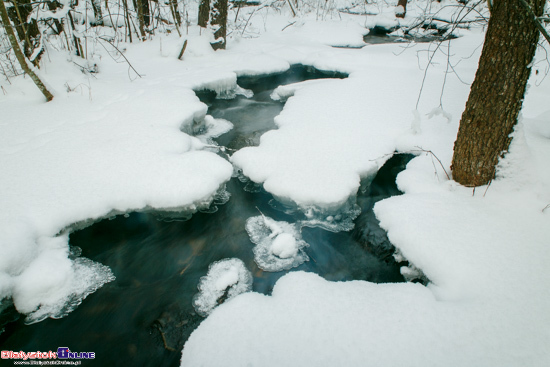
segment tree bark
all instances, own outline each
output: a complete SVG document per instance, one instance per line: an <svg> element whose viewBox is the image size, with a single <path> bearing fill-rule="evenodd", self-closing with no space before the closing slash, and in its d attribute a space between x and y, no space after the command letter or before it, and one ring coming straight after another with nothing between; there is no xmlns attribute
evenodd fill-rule
<svg viewBox="0 0 550 367"><path fill-rule="evenodd" d="M228 0L214 0L214 2L211 17L211 24L214 29L214 35L215 41L212 45L214 50L226 48L226 38L227 20L227 16Z"/></svg>
<svg viewBox="0 0 550 367"><path fill-rule="evenodd" d="M201 0L199 5L198 24L201 27L205 28L207 27L210 15L210 0Z"/></svg>
<svg viewBox="0 0 550 367"><path fill-rule="evenodd" d="M228 0L211 0L215 2L211 5L210 0L201 0L199 7L198 21L198 25L204 28L209 26L213 29L214 33L215 42L211 44L214 50L221 49L225 49L226 45L227 19Z"/></svg>
<svg viewBox="0 0 550 367"><path fill-rule="evenodd" d="M101 6L101 1L99 0L91 0L91 4L93 9L95 21L91 24L94 26L100 26L104 24Z"/></svg>
<svg viewBox="0 0 550 367"><path fill-rule="evenodd" d="M7 11L8 16L15 26L15 30L23 46L23 51L26 57L30 57L33 53L34 49L39 43L40 34L36 20L32 19L28 22L29 16L32 12L33 8L30 0L14 0L13 2L14 6Z"/></svg>
<svg viewBox="0 0 550 367"><path fill-rule="evenodd" d="M178 10L178 4L177 0L170 0L170 5L174 21L176 23L176 27L182 26L181 25L181 18L180 14Z"/></svg>
<svg viewBox="0 0 550 367"><path fill-rule="evenodd" d="M496 0L493 5L479 66L461 120L455 145L452 165L453 179L462 185L473 187L487 184L494 178L498 161L507 151L512 138L510 136L517 121L522 105L527 82L531 71L531 64L536 50L539 34L534 21L525 10L519 0ZM527 0L535 13L540 17L544 7L545 0Z"/></svg>
<svg viewBox="0 0 550 367"><path fill-rule="evenodd" d="M64 30L64 28L61 22L57 19L53 19L54 25L55 23L56 28L55 35L60 35ZM51 11L55 11L59 8L61 7L60 3L55 0L53 1L48 1L47 4L49 10Z"/></svg>
<svg viewBox="0 0 550 367"><path fill-rule="evenodd" d="M4 4L4 0L0 0L0 17L4 26L9 39L15 54L24 72L30 76L33 81L48 101L52 101L53 96L39 78L30 68L20 48L18 43L10 21Z"/></svg>
<svg viewBox="0 0 550 367"><path fill-rule="evenodd" d="M129 16L129 11L128 7L127 0L123 0L123 4L125 19L126 26L127 30L127 34L129 38L130 43L132 43L132 39L131 26Z"/></svg>
<svg viewBox="0 0 550 367"><path fill-rule="evenodd" d="M407 0L399 0L397 6L397 7L401 6L403 8L402 12L399 8L399 10L396 9L395 15L399 18L404 18L406 14L407 2Z"/></svg>

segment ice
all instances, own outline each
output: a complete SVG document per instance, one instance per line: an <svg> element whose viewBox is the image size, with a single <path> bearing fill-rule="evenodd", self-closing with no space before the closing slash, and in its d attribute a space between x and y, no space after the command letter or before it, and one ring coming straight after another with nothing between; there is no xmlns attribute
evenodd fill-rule
<svg viewBox="0 0 550 367"><path fill-rule="evenodd" d="M305 87L312 86L319 83L325 83L334 79L315 79L301 82L284 85L279 86L272 92L271 97L274 100L283 102L294 95L297 91Z"/></svg>
<svg viewBox="0 0 550 367"><path fill-rule="evenodd" d="M197 313L205 317L211 313L217 305L222 303L240 294L251 290L253 278L249 270L247 270L242 260L235 258L231 258L218 261L210 265L207 275L201 278L198 286L199 292L194 298L193 303L195 309Z"/></svg>
<svg viewBox="0 0 550 367"><path fill-rule="evenodd" d="M299 225L281 221L276 221L272 218L261 215L249 218L246 222L246 230L252 242L257 245L253 248L255 263L262 269L266 271L274 272L286 270L296 267L309 260L309 258L305 252L305 248L309 246L306 242L302 240Z"/></svg>
<svg viewBox="0 0 550 367"><path fill-rule="evenodd" d="M176 58L169 61L158 53L158 42L154 51L144 45L137 58L142 70L156 64L147 78L129 81L127 73L120 74L116 63L101 63L99 59L101 78L91 81L67 61L68 54L54 52L42 71L47 70L47 80L57 91L55 100L46 104L23 79L13 87L23 89L0 98L3 117L0 123L0 192L0 241L2 253L0 257L0 298L12 298L19 312L31 315L28 321L33 322L48 316L58 317L67 313L89 293L112 278L109 270L83 259L70 259L67 237L59 234L76 223L85 225L104 217L139 210L161 209L166 211L191 213L210 206L217 192L231 176L233 168L225 159L205 150L205 143L181 130L191 132L193 124L204 119L208 107L200 102L191 87L201 83L195 78L181 75L181 62ZM229 87L234 87L235 72L227 71L211 73L202 82L207 84L218 78ZM153 70L171 70L168 78L160 77ZM126 53L131 59L135 50L129 45Z"/></svg>
<svg viewBox="0 0 550 367"><path fill-rule="evenodd" d="M217 95L216 99L217 98L222 99L232 99L239 95L241 95L247 98L251 98L254 94L253 91L242 88L238 85L236 85L233 88L219 91L216 91Z"/></svg>
<svg viewBox="0 0 550 367"><path fill-rule="evenodd" d="M237 90L237 75L234 73L228 73L223 78L217 77L207 81L201 83L193 89L198 91L203 90L211 90L215 92L219 97L220 95L222 99L226 95L233 93Z"/></svg>
<svg viewBox="0 0 550 367"><path fill-rule="evenodd" d="M70 293L82 296L90 283L102 284L101 272L70 257L65 237L56 235L73 223L133 209L190 207L209 201L234 170L224 159L204 150L192 135L193 125L203 122L207 110L192 91L203 88L223 93L236 87L236 75L280 72L297 63L349 73L349 79L307 85L293 92L276 123L280 129L264 134L259 147L242 149L231 159L246 175L294 209L299 209L307 221L334 222L363 179L379 168L385 155L422 148L432 150L448 171L459 122L477 67L484 36L482 29L460 30L461 38L439 45L370 45L361 49L335 49L326 44L361 45L361 31L377 24L391 29L398 24L393 12L397 2L362 4L356 9L379 13L379 17L351 15L341 12L335 16L357 23L351 26L316 19L316 14L300 14L300 21L270 7L241 7L240 15L250 18L245 31L231 34L226 51L212 52L208 37L199 36L199 27L189 25L189 46L182 60L177 59L183 40L176 34L153 37L152 41L121 45L127 58L146 77L129 81L127 66L115 63L103 50L88 56L101 67L96 79L76 69L68 52L50 47L39 72L56 91L56 98L47 105L28 77L0 78L2 90L0 97L0 193L0 298L13 297L20 309L30 313L51 308L51 316L65 313L60 303L72 304ZM541 47L523 108L523 131L517 130L509 155L500 162L498 177L489 186L473 191L435 174L431 157L422 155L412 160L396 180L403 195L377 202L376 215L401 255L432 280L428 288L418 284L374 284L366 282L329 282L313 274L293 272L284 276L276 284L271 297L247 291L216 308L186 342L182 355L182 366L476 366L549 366L550 357L550 281L549 210L542 210L550 204L549 84L545 72L545 52ZM443 20L456 20L456 1L432 2L414 1L408 4L408 20L427 11ZM437 105L454 117L450 122L442 115L425 118ZM233 282L235 273L230 271L217 288ZM423 119L418 119L411 132L412 109ZM474 20L480 15L474 10L463 20ZM475 9L487 16L485 4Z"/></svg>
<svg viewBox="0 0 550 367"><path fill-rule="evenodd" d="M361 213L361 209L356 203L356 198L353 194L340 209L327 208L329 209L317 206L311 206L300 209L304 213L306 218L300 222L301 226L310 227L318 227L332 232L349 231L355 227L354 220Z"/></svg>
<svg viewBox="0 0 550 367"><path fill-rule="evenodd" d="M85 258L77 257L73 262L69 259L65 244L68 239L66 235L51 239L47 238L41 239L43 251L26 269L22 274L15 278L14 285L13 301L18 311L27 315L25 323L30 324L41 321L47 317L56 318L64 317L80 304L86 297L104 284L116 280L110 268Z"/></svg>
<svg viewBox="0 0 550 367"><path fill-rule="evenodd" d="M356 204L356 195L352 195L343 202L331 205L300 205L283 197L277 197L269 201L269 205L273 208L286 214L292 215L298 213L299 223L299 227L318 227L332 232L349 231L354 228L354 220L361 212L361 208ZM247 186L253 184L253 182L249 182Z"/></svg>
<svg viewBox="0 0 550 367"><path fill-rule="evenodd" d="M233 124L229 121L224 119L216 119L209 115L206 115L201 123L196 125L194 135L202 142L209 145L216 145L213 139L229 131L233 128Z"/></svg>

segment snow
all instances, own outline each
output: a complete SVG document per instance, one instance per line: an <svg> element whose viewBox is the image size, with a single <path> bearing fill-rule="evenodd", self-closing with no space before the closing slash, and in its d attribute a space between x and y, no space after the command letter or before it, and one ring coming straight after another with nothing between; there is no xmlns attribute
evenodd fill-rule
<svg viewBox="0 0 550 367"><path fill-rule="evenodd" d="M252 287L252 274L246 268L242 260L235 258L230 259L226 259L215 262L210 265L207 275L201 278L198 286L199 292L193 299L193 304L197 313L205 317L211 313L218 304L229 300L242 293L250 291ZM225 294L226 299L222 299Z"/></svg>
<svg viewBox="0 0 550 367"><path fill-rule="evenodd" d="M271 95L272 100L281 101L285 102L289 98L293 96L299 90L305 87L310 86L312 87L320 83L324 83L331 79L315 79L301 82L293 83L279 86L275 89Z"/></svg>
<svg viewBox="0 0 550 367"><path fill-rule="evenodd" d="M262 270L273 272L287 270L296 267L309 260L308 256L304 251L308 244L302 240L300 223L292 224L282 221L276 221L271 218L260 215L248 219L246 223L246 230L249 235L251 241L256 245L253 249L255 262Z"/></svg>
<svg viewBox="0 0 550 367"><path fill-rule="evenodd" d="M52 53L51 58L56 62L46 63L42 75L54 88L56 97L52 103L44 104L28 80L18 79L13 87L3 86L9 93L0 99L3 116L0 128L0 166L2 170L0 185L3 193L0 197L0 242L3 246L0 261L1 298L12 296L15 305L21 313L36 313L28 317L27 322L33 322L49 316L60 317L66 314L62 304L78 303L70 300L78 294L83 298L92 290L115 278L110 270L91 262L69 259L68 238L64 230L75 223L85 224L116 213L155 208L170 211L192 212L207 207L232 174L232 165L212 152L204 151L204 143L180 130L192 130L191 125L204 121L206 109L190 88L183 87L181 76L169 79L145 78L129 81L126 68L120 68L114 63L101 64L101 73L93 81L74 68L67 71L64 55ZM165 61L156 51L153 63ZM138 60L136 67L146 71L146 66ZM171 68L177 68L178 64L171 62ZM160 82L165 87L157 88Z"/></svg>
<svg viewBox="0 0 550 367"><path fill-rule="evenodd" d="M270 251L276 256L280 258L284 259L296 256L298 251L297 242L295 238L292 234L287 233L283 233L274 238Z"/></svg>
<svg viewBox="0 0 550 367"><path fill-rule="evenodd" d="M310 273L292 272L279 279L270 296L247 291L214 308L223 294L251 288L251 276L237 259L213 264L200 286L198 311L208 315L184 346L181 366L333 366L338 365L361 366L546 366L550 364L550 269L550 208L550 132L548 128L550 85L544 77L544 51L538 54L530 87L509 154L500 163L497 177L489 187L465 188L447 178L459 121L475 72L484 34L460 29L461 38L442 44L425 73L434 45L369 45L360 49L335 48L330 46L360 46L366 26L406 23L431 5L441 18L451 19L454 2L431 3L410 2L405 20L395 20L395 1L378 10L378 18L340 14L345 21L337 23L328 10L320 19L304 13L300 21L269 9L241 8L240 19L251 18L248 26L228 41L228 50L212 52L207 35L190 26L189 44L182 61L176 60L184 40L174 34L138 44L125 45L127 58L144 77L140 79L130 68L112 62L105 50L93 49L99 74L80 73L66 54L50 49L39 75L55 90L55 100L46 104L27 78L11 78L12 85L2 80L0 139L0 207L0 297L12 297L19 311L30 314L30 322L49 316L61 317L114 275L102 265L70 255L66 228L117 213L154 208L191 211L207 206L233 173L232 165L214 153L208 137L225 131L230 125L206 116L206 106L199 102L192 90L211 89L221 95L239 92L236 76L280 72L295 62L350 74L347 79L300 83L278 89L275 95L288 101L277 119L278 128L263 135L259 147L244 148L232 155L231 162L285 205L294 205L304 213L303 225L333 226L333 230L349 229L358 188L396 151L417 153L396 181L404 194L381 201L375 207L376 216L400 254L412 264L403 274L418 269L431 281L428 287L417 284L374 284L362 281L332 283ZM296 224L265 221L260 215L253 226L270 257L288 261L301 242ZM458 76L447 74L447 53Z"/></svg>
<svg viewBox="0 0 550 367"><path fill-rule="evenodd" d="M436 55L428 73L420 101L416 104L424 70L418 68L430 55L425 48L405 50L399 45L367 47L350 55L348 50L339 51L339 59L335 61L327 51L322 60L314 59L312 64L351 73L348 79L305 84L300 88L282 87L274 94L290 99L276 121L279 128L264 135L259 147L246 148L233 155L232 160L249 177L280 198L290 199L307 213L311 206L322 208L337 207L358 188L359 180L377 169L392 150L411 151L418 155L398 177L398 185L405 194L379 202L375 208L376 215L399 251L412 265L401 270L405 275L419 268L431 282L427 288L418 284L373 284L360 281L333 283L312 274L300 272L289 273L278 281L270 297L248 292L212 313L191 336L182 352L182 366L251 365L274 366L333 365L430 366L519 366L545 366L550 363L549 342L550 273L548 269L550 228L547 206L550 202L548 110L544 101L550 94L549 84L532 83L523 113L522 123L516 128L510 152L500 163L497 177L488 188L465 188L448 179L443 171L449 172L454 140L469 88L454 78L447 79L441 105L437 106L446 62ZM464 38L452 41L453 54L462 58L456 70L462 80L472 83L483 35L463 31ZM433 155L424 151L429 150L442 161L442 168Z"/></svg>

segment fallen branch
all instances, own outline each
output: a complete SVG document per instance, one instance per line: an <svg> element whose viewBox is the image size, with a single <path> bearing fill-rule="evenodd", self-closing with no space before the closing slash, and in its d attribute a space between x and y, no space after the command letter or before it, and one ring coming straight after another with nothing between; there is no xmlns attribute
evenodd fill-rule
<svg viewBox="0 0 550 367"><path fill-rule="evenodd" d="M283 31L287 28L295 24L297 22L295 21L291 23L290 23L284 27L281 31Z"/></svg>
<svg viewBox="0 0 550 367"><path fill-rule="evenodd" d="M164 347L167 350L172 352L176 352L176 349L172 348L173 347L168 346L164 332L162 330L160 325L156 321L155 325L159 331L163 341Z"/></svg>
<svg viewBox="0 0 550 367"><path fill-rule="evenodd" d="M178 59L181 60L186 49L188 42L188 40L186 39L183 44L182 48L179 54Z"/></svg>

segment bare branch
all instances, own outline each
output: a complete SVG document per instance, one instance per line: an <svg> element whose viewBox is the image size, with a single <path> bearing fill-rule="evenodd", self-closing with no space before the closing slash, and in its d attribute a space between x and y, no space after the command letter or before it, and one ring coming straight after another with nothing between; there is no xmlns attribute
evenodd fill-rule
<svg viewBox="0 0 550 367"><path fill-rule="evenodd" d="M104 41L108 43L119 52L121 56L125 59L131 69L135 72L138 77L142 78L142 74L141 76L125 56L112 42L107 39L103 37L97 37L98 40L100 40ZM103 45L102 46L105 48Z"/></svg>

